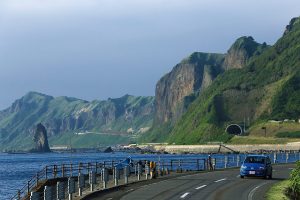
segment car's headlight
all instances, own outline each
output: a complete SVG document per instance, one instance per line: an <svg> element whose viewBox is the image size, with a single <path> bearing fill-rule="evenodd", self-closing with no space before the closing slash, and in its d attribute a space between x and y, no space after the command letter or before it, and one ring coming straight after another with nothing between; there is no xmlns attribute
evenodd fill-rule
<svg viewBox="0 0 300 200"><path fill-rule="evenodd" d="M260 170L264 170L266 168L264 167L259 167Z"/></svg>
<svg viewBox="0 0 300 200"><path fill-rule="evenodd" d="M242 169L247 169L247 166L242 165L241 168Z"/></svg>

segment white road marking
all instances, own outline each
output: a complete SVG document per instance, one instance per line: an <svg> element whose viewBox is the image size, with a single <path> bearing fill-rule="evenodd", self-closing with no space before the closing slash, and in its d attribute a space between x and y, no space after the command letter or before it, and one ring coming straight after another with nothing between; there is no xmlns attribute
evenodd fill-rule
<svg viewBox="0 0 300 200"><path fill-rule="evenodd" d="M252 189L248 195L248 200L252 200L253 198L253 196L256 190L262 186L268 183L269 182L263 182L263 183L259 185Z"/></svg>
<svg viewBox="0 0 300 200"><path fill-rule="evenodd" d="M289 170L293 170L295 168L288 168Z"/></svg>
<svg viewBox="0 0 300 200"><path fill-rule="evenodd" d="M223 181L227 180L225 179L227 178L222 178L224 179L221 179L214 181L215 183Z"/></svg>
<svg viewBox="0 0 300 200"><path fill-rule="evenodd" d="M241 176L239 175L235 176L238 178Z"/></svg>
<svg viewBox="0 0 300 200"><path fill-rule="evenodd" d="M208 185L203 185L201 186L200 186L194 189L198 190L207 186Z"/></svg>
<svg viewBox="0 0 300 200"><path fill-rule="evenodd" d="M189 195L189 192L185 193L181 196L179 197L183 199L184 198L188 195Z"/></svg>

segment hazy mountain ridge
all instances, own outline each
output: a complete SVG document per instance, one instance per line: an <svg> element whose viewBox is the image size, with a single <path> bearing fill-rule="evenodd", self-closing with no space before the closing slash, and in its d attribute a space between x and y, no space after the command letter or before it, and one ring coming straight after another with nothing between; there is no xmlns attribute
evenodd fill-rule
<svg viewBox="0 0 300 200"><path fill-rule="evenodd" d="M50 137L66 133L73 132L97 131L100 132L125 132L129 129L134 132L138 132L142 128L151 126L154 112L154 97L137 97L126 95L120 98L113 99L109 99L105 101L100 101L96 100L91 102L69 97L53 97L35 92L30 92L14 102L12 106L0 112L0 138L1 148L14 148L10 144L15 144L16 141L24 139L26 144L23 148L28 148L36 125L40 122L44 124Z"/></svg>

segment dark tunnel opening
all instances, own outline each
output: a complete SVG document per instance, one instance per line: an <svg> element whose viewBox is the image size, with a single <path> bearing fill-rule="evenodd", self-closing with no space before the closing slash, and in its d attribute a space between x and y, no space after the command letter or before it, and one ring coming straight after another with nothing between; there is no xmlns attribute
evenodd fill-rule
<svg viewBox="0 0 300 200"><path fill-rule="evenodd" d="M226 129L226 131L228 134L239 135L243 133L241 126L240 126L236 124L231 124L233 125L229 125Z"/></svg>

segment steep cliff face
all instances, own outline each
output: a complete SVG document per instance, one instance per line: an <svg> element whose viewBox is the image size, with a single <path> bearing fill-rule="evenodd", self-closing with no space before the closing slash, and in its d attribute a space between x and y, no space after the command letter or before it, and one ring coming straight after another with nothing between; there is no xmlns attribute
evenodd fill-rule
<svg viewBox="0 0 300 200"><path fill-rule="evenodd" d="M235 68L241 68L245 66L253 56L256 56L261 54L267 47L266 43L260 44L255 41L254 40L251 36L247 37L245 36L237 39L227 52L224 63L224 69L227 70Z"/></svg>
<svg viewBox="0 0 300 200"><path fill-rule="evenodd" d="M92 131L96 132L115 133L125 133L129 131L135 133L143 130L151 125L153 121L154 111L154 97L137 97L126 95L120 98L113 99L109 99L105 101L100 101L96 100L91 102L69 97L54 97L34 92L30 92L23 97L15 101L12 106L0 112L0 145L2 149L13 149L14 145L22 140L27 140L21 143L20 148L27 148L31 145L31 141L36 129L34 125L42 122L47 130L48 137L57 136L65 133L86 132Z"/></svg>
<svg viewBox="0 0 300 200"><path fill-rule="evenodd" d="M199 143L210 141L226 141L229 135L224 133L225 127L230 123L242 124L245 118L249 120L250 126L262 121L291 119L298 120L300 115L300 55L300 22L300 17L291 21L286 32L273 46L269 47L261 54L253 57L246 66L241 69L230 70L226 71L221 75L202 93L197 98L190 106L188 110L185 114L175 125L171 131L169 139L170 143L184 144Z"/></svg>
<svg viewBox="0 0 300 200"><path fill-rule="evenodd" d="M247 64L253 58L259 55L269 47L265 44L259 44L251 37L244 37L238 38L230 48L227 54L201 53L193 53L192 55L185 59L174 67L171 72L162 77L158 82L156 86L155 99L155 106L156 106L154 126L169 122L172 124L180 118L190 104L205 88L209 87L217 76L227 70L237 68L241 68Z"/></svg>
<svg viewBox="0 0 300 200"><path fill-rule="evenodd" d="M161 78L158 82L156 86L155 99L156 110L155 121L156 124L164 123L170 121L175 121L181 116L185 109L185 105L184 98L196 92L199 92L210 85L212 81L216 76L222 72L221 66L224 59L224 55L220 54L197 53L193 53L192 55L185 59L180 63L175 66L172 71Z"/></svg>
<svg viewBox="0 0 300 200"><path fill-rule="evenodd" d="M47 132L45 127L40 123L36 126L36 128L34 136L35 148L31 151L38 152L50 152L49 144L48 143Z"/></svg>
<svg viewBox="0 0 300 200"><path fill-rule="evenodd" d="M239 69L244 67L250 63L252 59L258 56L270 48L266 43L260 44L255 41L252 37L244 37L238 38L230 48L226 54L202 53L194 53L175 66L171 71L160 79L156 85L155 98L155 114L154 123L151 130L140 139L143 141L150 141L154 142L158 141L162 141L167 138L174 125L185 113L189 107L199 95L212 85L216 77L232 69Z"/></svg>

